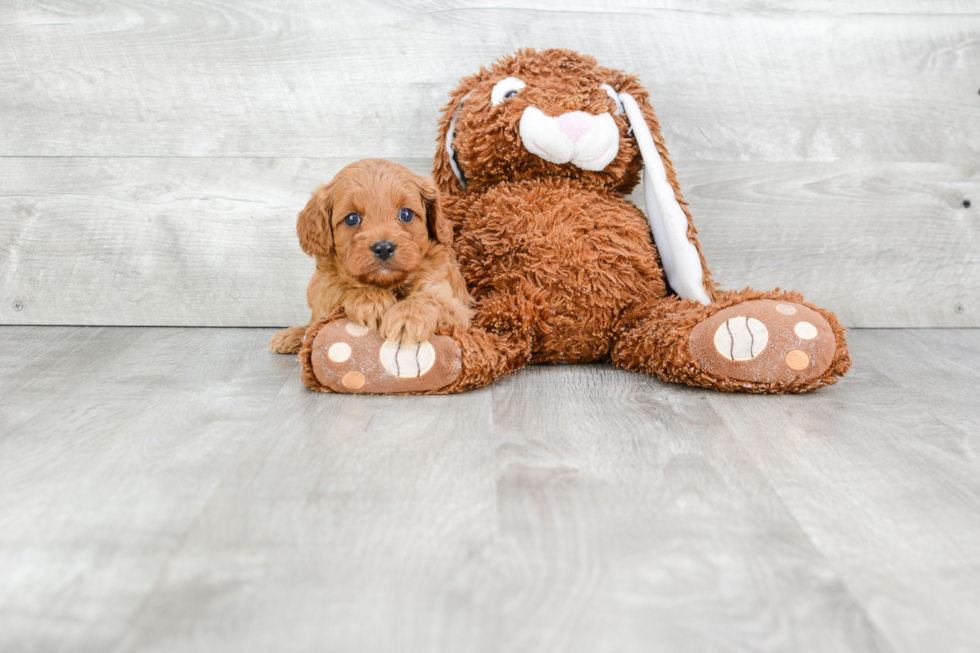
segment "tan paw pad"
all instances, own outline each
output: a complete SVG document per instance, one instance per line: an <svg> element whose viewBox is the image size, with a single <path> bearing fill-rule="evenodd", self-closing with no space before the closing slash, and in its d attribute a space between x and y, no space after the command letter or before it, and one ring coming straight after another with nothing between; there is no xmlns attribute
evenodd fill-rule
<svg viewBox="0 0 980 653"><path fill-rule="evenodd" d="M344 375L341 380L343 386L351 390L359 390L365 383L365 376L359 372L351 371Z"/></svg>
<svg viewBox="0 0 980 653"><path fill-rule="evenodd" d="M321 327L314 340L311 359L314 375L321 384L337 392L386 394L415 393L444 388L458 377L461 370L460 349L453 339L443 336L433 336L429 342L406 344L385 342L377 332L355 323L344 317Z"/></svg>
<svg viewBox="0 0 980 653"><path fill-rule="evenodd" d="M355 337L360 337L366 335L370 330L368 327L363 325L352 322L346 323L345 329L347 333Z"/></svg>
<svg viewBox="0 0 980 653"><path fill-rule="evenodd" d="M721 355L729 360L738 361L750 360L758 356L765 348L768 341L768 331L763 323L753 318L740 316L726 320L716 331L714 339L715 348Z"/></svg>
<svg viewBox="0 0 980 653"><path fill-rule="evenodd" d="M385 369L394 376L401 378L412 378L419 377L427 373L434 366L436 359L436 354L432 345L428 342L409 344L404 345L400 343L390 342L385 342L380 351L380 358Z"/></svg>
<svg viewBox="0 0 980 653"><path fill-rule="evenodd" d="M794 327L794 332L801 338L805 340L810 340L816 338L818 334L817 328L812 324L808 322L798 322Z"/></svg>
<svg viewBox="0 0 980 653"><path fill-rule="evenodd" d="M791 350L786 356L786 364L791 368L798 371L806 369L809 365L809 358L806 353L800 350Z"/></svg>
<svg viewBox="0 0 980 653"><path fill-rule="evenodd" d="M337 363L342 363L351 357L352 349L347 343L339 342L330 346L327 351L327 355L330 360Z"/></svg>
<svg viewBox="0 0 980 653"><path fill-rule="evenodd" d="M831 364L837 346L832 329L820 314L805 306L781 301L761 299L748 301L722 309L699 324L692 330L688 345L690 351L705 372L736 381L763 383L786 383L819 377Z"/></svg>

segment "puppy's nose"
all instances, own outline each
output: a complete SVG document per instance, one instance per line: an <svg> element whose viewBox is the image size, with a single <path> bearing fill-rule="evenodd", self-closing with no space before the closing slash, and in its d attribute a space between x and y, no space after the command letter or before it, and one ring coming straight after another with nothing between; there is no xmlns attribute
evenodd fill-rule
<svg viewBox="0 0 980 653"><path fill-rule="evenodd" d="M370 248L376 257L382 261L385 261L392 257L396 248L395 244L390 241L385 240L383 241L379 241L373 244Z"/></svg>

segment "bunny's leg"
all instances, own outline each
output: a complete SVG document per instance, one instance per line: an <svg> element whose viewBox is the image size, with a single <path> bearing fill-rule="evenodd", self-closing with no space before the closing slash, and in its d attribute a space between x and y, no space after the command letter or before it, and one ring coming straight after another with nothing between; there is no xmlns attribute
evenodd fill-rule
<svg viewBox="0 0 980 653"><path fill-rule="evenodd" d="M342 311L336 311L313 322L307 330L299 356L302 364L302 379L306 386L318 391L360 394L450 394L481 387L524 366L530 358L530 339L490 333L472 325L467 327L450 326L437 332L429 341L406 346L384 341L378 332L359 325L346 318Z"/></svg>
<svg viewBox="0 0 980 653"><path fill-rule="evenodd" d="M720 292L710 306L670 297L652 301L631 311L622 333L613 347L612 358L614 364L627 370L648 372L668 381L725 391L760 393L800 393L834 383L849 370L850 362L843 328L832 313L805 302L797 292L760 292L747 290Z"/></svg>

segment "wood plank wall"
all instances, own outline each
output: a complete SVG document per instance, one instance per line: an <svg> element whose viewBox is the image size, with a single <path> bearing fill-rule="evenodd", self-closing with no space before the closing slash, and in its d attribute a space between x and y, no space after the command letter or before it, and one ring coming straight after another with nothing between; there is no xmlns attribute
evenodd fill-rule
<svg viewBox="0 0 980 653"><path fill-rule="evenodd" d="M650 91L716 279L726 287L795 287L854 327L980 326L980 4L971 1L889 0L720 0L661 0L631 5L593 0L470 3L446 0L319 2L168 1L74 2L5 2L0 16L0 324L71 324L269 326L306 323L305 286L313 266L295 243L294 218L315 185L352 160L374 155L399 160L419 172L429 172L438 113L458 79L520 47L566 47L593 54L604 65L638 73Z"/></svg>

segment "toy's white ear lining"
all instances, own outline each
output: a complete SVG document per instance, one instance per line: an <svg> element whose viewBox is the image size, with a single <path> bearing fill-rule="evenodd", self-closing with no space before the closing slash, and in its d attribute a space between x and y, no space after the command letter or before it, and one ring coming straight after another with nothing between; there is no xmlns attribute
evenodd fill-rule
<svg viewBox="0 0 980 653"><path fill-rule="evenodd" d="M677 201L673 188L667 180L665 168L648 126L636 101L628 93L620 93L619 96L639 147L644 166L643 185L647 216L668 282L673 290L682 298L710 304L710 300L704 288L701 260L696 247L687 237L688 227L687 217Z"/></svg>
<svg viewBox="0 0 980 653"><path fill-rule="evenodd" d="M467 180L459 165L453 145L457 120L466 100L470 96L469 92L461 101L452 118L447 131L445 148L448 155L451 168L465 194L467 187Z"/></svg>
<svg viewBox="0 0 980 653"><path fill-rule="evenodd" d="M663 163L641 111L635 100L627 93L620 93L618 97L626 114L639 147L644 164L644 194L647 216L669 285L681 297L710 305L710 299L704 289L703 274L700 257L694 244L687 238L688 222L685 214L676 199L673 188L668 181ZM456 123L467 98L468 93L461 101L450 122L446 137L446 151L449 156L451 169L465 193L468 181L459 166L453 145Z"/></svg>

